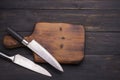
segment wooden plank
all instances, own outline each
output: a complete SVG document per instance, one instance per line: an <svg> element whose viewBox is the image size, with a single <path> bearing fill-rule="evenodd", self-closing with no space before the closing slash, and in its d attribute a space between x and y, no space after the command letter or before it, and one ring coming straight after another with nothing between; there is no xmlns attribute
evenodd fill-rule
<svg viewBox="0 0 120 80"><path fill-rule="evenodd" d="M85 39L86 37L85 46L85 54L90 55L118 55L120 52L120 48L119 50L120 46L120 40L119 42L120 38L120 33L118 32L113 32L115 33L111 32L86 32L86 36ZM15 54L16 52L17 54L17 50L22 51L23 51L23 53L24 55L26 51L27 54L31 53L29 49L27 51L27 48L24 49L24 48L10 50L4 49L6 48L2 45L0 45L0 49L4 51L9 51L7 52L11 51L14 52L14 50L16 51ZM3 37L5 34L5 32L1 32L0 35L1 36L0 39L0 44L4 44L2 42ZM21 35L27 36L31 34L31 32L20 32L20 34L23 34ZM19 53L21 53L20 51Z"/></svg>
<svg viewBox="0 0 120 80"><path fill-rule="evenodd" d="M84 61L79 65L62 65L64 69L65 72L64 73L60 73L58 72L53 68L49 65L45 64L39 64L41 65L49 71L53 76L52 78L54 78L56 80L67 80L65 79L72 80L76 80L80 79L85 80L96 80L94 79L101 80L119 80L120 78L119 73L120 75L120 56L116 55L117 56L113 55L101 55L103 56L97 55L86 55ZM1 71L0 78L2 80L17 80L15 79L20 80L34 80L32 79L39 80L44 80L42 79L50 80L50 78L30 71L24 68L18 66L9 62L8 62L4 59L0 58L0 73ZM29 56L31 55L27 56L27 57L31 57ZM24 76L26 77L23 77Z"/></svg>
<svg viewBox="0 0 120 80"><path fill-rule="evenodd" d="M86 44L85 53L88 54L95 54L104 55L111 54L115 54L115 55L120 53L120 49L119 51L120 45L120 40L119 42L120 38L120 33L118 32L119 33L115 32L116 33L112 32L87 32L86 35Z"/></svg>
<svg viewBox="0 0 120 80"><path fill-rule="evenodd" d="M0 10L0 24L1 28L0 31L5 31L6 27L11 26L15 27L15 30L19 31L32 31L35 23L40 22L60 22L76 24L81 24L85 26L86 31L120 31L120 26L119 28L120 24L119 22L120 20L120 15L119 17L120 11L118 10ZM24 27L24 30L23 29Z"/></svg>
<svg viewBox="0 0 120 80"><path fill-rule="evenodd" d="M119 0L113 1L115 0L51 0L53 1L49 0L11 0L13 1L5 0L1 0L0 4L0 8L3 9L120 9L120 2Z"/></svg>
<svg viewBox="0 0 120 80"><path fill-rule="evenodd" d="M65 73L60 73L50 66L46 64L39 64L41 65L47 69L50 73L52 73L54 79L57 80L79 80L77 79L86 80L119 80L120 78L120 54L119 56L120 50L120 36L120 22L119 24L120 18L120 1L118 0L51 0L11 0L13 1L5 0L1 0L0 3L0 51L3 51L10 55L13 55L17 53L22 55L32 60L33 60L32 53L33 52L26 48L20 48L9 50L11 49L7 49L3 46L2 41L3 37L6 33L5 31L8 26L13 26L14 29L20 32L20 34L24 35L25 36L30 35L32 31L36 22L63 22L75 24L81 24L85 25L86 33L86 37L85 58L83 62L79 65L62 65L64 69ZM42 80L47 79L45 80L49 80L52 78L49 78L40 74L34 73L28 70L15 65L6 61L0 57L0 80L35 80Z"/></svg>

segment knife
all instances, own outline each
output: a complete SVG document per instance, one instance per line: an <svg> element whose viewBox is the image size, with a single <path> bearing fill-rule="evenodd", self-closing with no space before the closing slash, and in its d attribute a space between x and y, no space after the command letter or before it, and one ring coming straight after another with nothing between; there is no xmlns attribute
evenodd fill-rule
<svg viewBox="0 0 120 80"><path fill-rule="evenodd" d="M0 55L10 60L14 63L28 69L34 71L38 73L40 73L47 76L51 77L52 76L47 70L40 66L36 64L30 60L18 54L10 57L1 52L0 51Z"/></svg>
<svg viewBox="0 0 120 80"><path fill-rule="evenodd" d="M34 52L43 59L55 68L62 72L63 72L63 69L56 59L44 48L42 48L44 47L37 42L38 41L33 40L30 42L27 41L20 35L12 29L8 27L8 31L13 37L26 46Z"/></svg>

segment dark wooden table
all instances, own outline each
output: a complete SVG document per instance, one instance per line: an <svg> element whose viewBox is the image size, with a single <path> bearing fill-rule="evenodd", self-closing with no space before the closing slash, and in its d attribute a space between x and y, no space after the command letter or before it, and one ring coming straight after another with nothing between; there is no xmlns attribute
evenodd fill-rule
<svg viewBox="0 0 120 80"><path fill-rule="evenodd" d="M32 53L29 49L25 48L19 48L11 50L4 48L2 41L4 35L7 34L6 29L9 26L11 26L17 31L24 36L29 35L31 34L34 27L35 23L40 22L62 22L74 24L81 24L85 26L86 33L85 54L85 58L83 62L81 64L77 65L62 65L64 69L65 73L61 73L57 71L53 68L47 64L40 64L44 67L54 76L51 78L47 77L40 74L35 73L23 68L11 63L6 60L2 58L0 58L0 80L120 80L120 1L118 0L0 0L0 50L10 55L19 54L23 55L32 60L33 60Z"/></svg>

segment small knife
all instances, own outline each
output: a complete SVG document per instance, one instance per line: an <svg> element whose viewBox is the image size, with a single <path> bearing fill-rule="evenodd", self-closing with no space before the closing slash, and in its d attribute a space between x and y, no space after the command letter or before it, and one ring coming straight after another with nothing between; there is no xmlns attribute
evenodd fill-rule
<svg viewBox="0 0 120 80"><path fill-rule="evenodd" d="M40 73L47 76L51 77L52 76L47 70L40 66L36 64L30 60L18 54L10 57L6 55L1 52L0 51L0 55L10 60L14 63L28 69L38 73Z"/></svg>
<svg viewBox="0 0 120 80"><path fill-rule="evenodd" d="M56 59L44 48L43 49L42 45L40 45L37 41L33 40L30 42L26 41L25 39L12 29L8 27L8 31L13 37L26 46L38 55L51 65L60 71L63 72L63 69Z"/></svg>

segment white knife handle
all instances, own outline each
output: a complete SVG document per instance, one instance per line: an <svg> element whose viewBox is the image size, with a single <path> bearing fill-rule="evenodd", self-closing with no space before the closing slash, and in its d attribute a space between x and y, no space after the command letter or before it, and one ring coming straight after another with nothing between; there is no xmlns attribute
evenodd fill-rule
<svg viewBox="0 0 120 80"><path fill-rule="evenodd" d="M0 55L12 61L14 60L14 56L10 57L6 55L1 52L0 51Z"/></svg>

